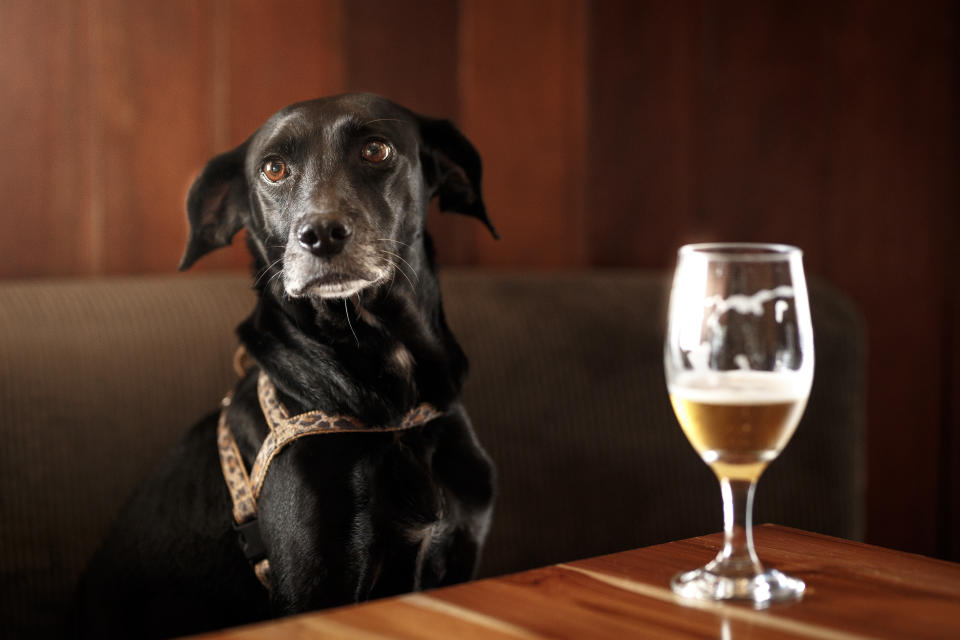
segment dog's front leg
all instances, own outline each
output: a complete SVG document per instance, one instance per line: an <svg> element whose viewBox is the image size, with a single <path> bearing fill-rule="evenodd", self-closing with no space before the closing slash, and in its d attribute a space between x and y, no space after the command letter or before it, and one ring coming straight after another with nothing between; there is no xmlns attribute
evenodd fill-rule
<svg viewBox="0 0 960 640"><path fill-rule="evenodd" d="M494 468L487 454L480 446L473 432L469 418L460 404L451 407L443 421L438 421L439 436L434 461L434 470L436 477L448 493L448 503L452 508L451 519L456 524L450 533L445 554L445 571L437 586L453 584L474 578L481 549L489 529L495 494Z"/></svg>
<svg viewBox="0 0 960 640"><path fill-rule="evenodd" d="M260 527L269 558L271 607L276 615L286 615L356 602L361 596L361 586L368 571L370 529L363 525L364 497L356 489L362 470L344 461L344 451L331 449L323 439L308 439L294 443L274 460L260 499Z"/></svg>

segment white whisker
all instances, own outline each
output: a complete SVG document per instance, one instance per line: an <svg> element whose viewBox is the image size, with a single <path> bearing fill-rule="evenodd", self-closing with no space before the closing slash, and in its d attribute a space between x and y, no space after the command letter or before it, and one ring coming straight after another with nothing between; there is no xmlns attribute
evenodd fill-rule
<svg viewBox="0 0 960 640"><path fill-rule="evenodd" d="M257 285L263 277L265 275L276 265L283 260L283 256L282 256L270 264L261 271L254 283L254 287L258 286Z"/></svg>
<svg viewBox="0 0 960 640"><path fill-rule="evenodd" d="M392 292L392 288L395 281L395 275L397 271L397 265L388 259L387 258L387 263L391 266L391 271L390 284L387 291L388 298L391 292Z"/></svg>
<svg viewBox="0 0 960 640"><path fill-rule="evenodd" d="M356 341L357 347L360 348L360 342L358 337L351 323L349 309L347 303L347 298L344 298L344 306L348 325Z"/></svg>
<svg viewBox="0 0 960 640"><path fill-rule="evenodd" d="M416 286L409 276L408 276L406 272L399 264L393 263L394 268L396 273L398 272L406 278L411 287L411 289L416 290Z"/></svg>
<svg viewBox="0 0 960 640"><path fill-rule="evenodd" d="M416 270L411 264L398 254L389 251L383 250L379 250L383 253L396 257L409 267L411 272L416 279L419 280L419 277Z"/></svg>
<svg viewBox="0 0 960 640"><path fill-rule="evenodd" d="M401 241L389 238L379 238L376 240L384 242L393 242L407 247L411 247L412 249L412 245L409 244Z"/></svg>
<svg viewBox="0 0 960 640"><path fill-rule="evenodd" d="M416 290L416 286L413 281L400 264L387 257L386 259L388 263L393 269L394 273L398 272L405 277L413 290ZM395 254L381 250L380 253L385 256L392 255L400 258Z"/></svg>

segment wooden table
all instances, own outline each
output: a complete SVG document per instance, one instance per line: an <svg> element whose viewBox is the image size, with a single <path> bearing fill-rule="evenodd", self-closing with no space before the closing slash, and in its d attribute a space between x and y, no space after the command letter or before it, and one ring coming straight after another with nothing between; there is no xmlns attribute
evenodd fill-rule
<svg viewBox="0 0 960 640"><path fill-rule="evenodd" d="M960 638L960 565L779 526L765 525L754 530L760 560L807 581L804 601L758 611L743 605L689 602L674 597L667 581L676 572L702 565L718 551L721 537L717 534L573 562L447 588L314 613L212 634L208 638L245 640L315 638L371 640L387 638L459 639L608 638L809 638L846 640L856 638Z"/></svg>

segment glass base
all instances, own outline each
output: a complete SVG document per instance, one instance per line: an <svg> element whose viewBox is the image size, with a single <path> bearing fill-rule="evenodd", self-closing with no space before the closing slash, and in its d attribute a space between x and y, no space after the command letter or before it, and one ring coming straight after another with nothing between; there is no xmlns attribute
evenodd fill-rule
<svg viewBox="0 0 960 640"><path fill-rule="evenodd" d="M773 603L796 601L801 599L806 585L802 580L786 575L774 568L762 572L743 575L726 576L715 573L705 567L678 574L671 579L671 588L678 596L700 600L737 600L749 602L756 608L762 609Z"/></svg>

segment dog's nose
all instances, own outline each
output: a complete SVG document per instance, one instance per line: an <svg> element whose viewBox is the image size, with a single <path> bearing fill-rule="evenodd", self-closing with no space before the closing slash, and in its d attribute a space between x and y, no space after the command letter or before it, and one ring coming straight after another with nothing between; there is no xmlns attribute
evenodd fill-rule
<svg viewBox="0 0 960 640"><path fill-rule="evenodd" d="M341 252L352 235L352 231L350 227L338 219L325 216L313 216L302 222L297 230L297 238L299 243L303 248L320 257L331 257Z"/></svg>

